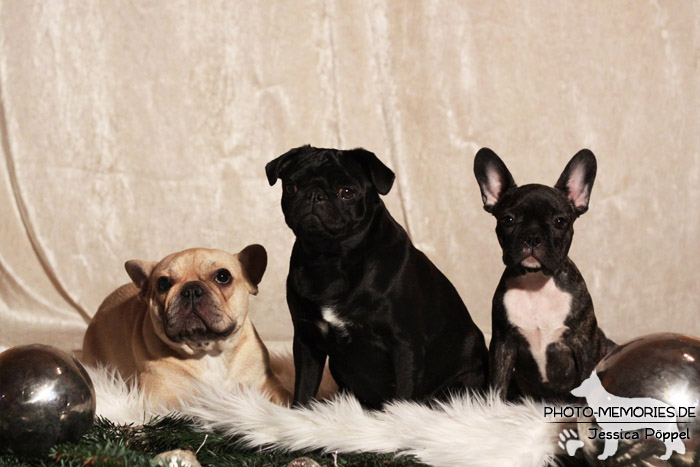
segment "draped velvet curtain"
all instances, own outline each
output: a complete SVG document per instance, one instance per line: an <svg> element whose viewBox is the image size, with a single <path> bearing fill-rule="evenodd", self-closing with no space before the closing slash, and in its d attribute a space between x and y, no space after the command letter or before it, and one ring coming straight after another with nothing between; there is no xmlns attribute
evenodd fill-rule
<svg viewBox="0 0 700 467"><path fill-rule="evenodd" d="M122 264L129 259L155 260L182 248L201 246L237 251L250 243L263 243L270 255L269 268L250 307L253 320L265 340L289 341L292 331L283 291L292 239L279 207L280 186L269 187L264 174L265 162L300 144L371 149L397 173L397 183L385 202L416 243L453 281L480 327L490 334L490 300L502 270L494 220L483 209L472 171L473 154L482 146L490 146L505 160L518 183L554 183L570 156L587 146L598 155L599 168L589 212L578 220L571 255L587 281L603 328L617 340L664 330L699 334L700 234L700 6L699 2L603 1L580 2L315 0L278 2L222 1L0 0L0 347L36 341L77 348L87 321L110 291L128 280Z"/></svg>

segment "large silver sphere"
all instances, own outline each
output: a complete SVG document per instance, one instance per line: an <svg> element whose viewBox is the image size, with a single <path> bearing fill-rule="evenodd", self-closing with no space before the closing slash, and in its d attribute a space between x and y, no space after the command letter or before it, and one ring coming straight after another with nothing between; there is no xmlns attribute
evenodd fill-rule
<svg viewBox="0 0 700 467"><path fill-rule="evenodd" d="M692 465L694 456L700 447L700 339L688 335L669 333L658 333L637 338L618 347L601 360L596 369L600 381L607 393L626 398L652 398L676 407L695 407L695 417L685 417L677 420L679 430L689 429L690 439L684 441L686 454L674 453L670 460L675 465ZM605 460L604 465L625 466L664 466L670 463L659 458L666 452L665 444L655 439L641 436L639 440L620 440L615 455ZM593 420L581 418L578 423L579 436L584 442L584 453L591 464L601 465L597 457L603 451L604 440L588 440L589 429L597 426Z"/></svg>
<svg viewBox="0 0 700 467"><path fill-rule="evenodd" d="M43 455L56 443L76 441L89 429L93 422L96 405L94 387L86 371L74 357L54 347L38 344L13 347L0 354L0 450L12 452L21 455Z"/></svg>

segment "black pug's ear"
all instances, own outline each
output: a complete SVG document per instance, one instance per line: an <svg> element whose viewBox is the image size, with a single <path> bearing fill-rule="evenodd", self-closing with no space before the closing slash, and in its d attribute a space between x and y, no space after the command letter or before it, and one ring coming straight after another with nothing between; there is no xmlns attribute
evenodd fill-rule
<svg viewBox="0 0 700 467"><path fill-rule="evenodd" d="M477 153L474 160L474 173L479 185L485 210L490 213L505 192L516 185L512 176L502 160L490 148L482 148Z"/></svg>
<svg viewBox="0 0 700 467"><path fill-rule="evenodd" d="M133 282L138 288L139 290L143 292L148 282L150 276L157 263L138 260L130 260L125 263L125 268L127 273Z"/></svg>
<svg viewBox="0 0 700 467"><path fill-rule="evenodd" d="M395 179L395 175L393 171L386 166L375 154L362 148L355 149L346 151L347 154L353 157L360 162L365 169L378 193L382 195L388 194L392 186Z"/></svg>
<svg viewBox="0 0 700 467"><path fill-rule="evenodd" d="M271 186L275 185L280 173L289 162L293 156L311 149L309 144L292 149L266 164L265 169L268 181Z"/></svg>
<svg viewBox="0 0 700 467"><path fill-rule="evenodd" d="M574 206L578 217L588 210L589 201L597 170L597 165L595 156L589 149L582 149L568 163L556 184L555 187L565 193Z"/></svg>
<svg viewBox="0 0 700 467"><path fill-rule="evenodd" d="M267 263L267 253L263 246L257 244L253 244L246 247L238 253L238 259L242 267L243 273L250 286L248 291L255 296L258 292L257 286L260 282L266 269Z"/></svg>

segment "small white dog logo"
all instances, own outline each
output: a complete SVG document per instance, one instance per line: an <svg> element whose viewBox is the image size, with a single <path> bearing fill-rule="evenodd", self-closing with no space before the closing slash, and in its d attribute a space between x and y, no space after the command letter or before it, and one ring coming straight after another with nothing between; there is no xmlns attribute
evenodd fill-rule
<svg viewBox="0 0 700 467"><path fill-rule="evenodd" d="M652 429L656 433L669 434L661 439L666 447L666 453L659 459L668 460L674 451L685 454L685 446L680 437L676 417L660 416L650 416L660 409L665 410L673 406L652 398L626 398L613 395L606 391L594 370L590 377L582 382L580 386L570 391L572 395L585 398L587 403L594 411L596 415L596 420L604 432L624 431L635 431L641 429ZM597 457L601 460L606 459L617 451L619 438L606 436L603 453ZM635 416L634 412L641 413L641 416ZM670 412L661 412L665 414Z"/></svg>

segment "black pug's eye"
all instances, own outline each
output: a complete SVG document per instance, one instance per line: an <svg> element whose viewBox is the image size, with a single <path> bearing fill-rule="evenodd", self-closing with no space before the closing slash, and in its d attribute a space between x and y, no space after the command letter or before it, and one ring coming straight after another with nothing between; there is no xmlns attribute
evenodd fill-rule
<svg viewBox="0 0 700 467"><path fill-rule="evenodd" d="M286 185L285 186L285 191L288 193L293 194L297 193L298 189L297 185L292 184L288 184Z"/></svg>
<svg viewBox="0 0 700 467"><path fill-rule="evenodd" d="M172 282L169 278L165 276L160 276L162 277L159 277L156 284L158 292L160 293L164 293L168 291L172 286Z"/></svg>
<svg viewBox="0 0 700 467"><path fill-rule="evenodd" d="M567 220L563 217L556 217L554 220L554 226L559 229L562 229L566 227L567 225Z"/></svg>
<svg viewBox="0 0 700 467"><path fill-rule="evenodd" d="M501 217L501 225L505 227L509 227L514 225L515 221L513 217L509 215L508 215Z"/></svg>
<svg viewBox="0 0 700 467"><path fill-rule="evenodd" d="M355 193L352 189L348 188L341 188L338 192L338 197L344 200L349 200L354 198L355 194Z"/></svg>
<svg viewBox="0 0 700 467"><path fill-rule="evenodd" d="M232 279L232 276L230 272L226 269L220 269L216 272L215 281L218 283L222 285L226 285L230 283Z"/></svg>

